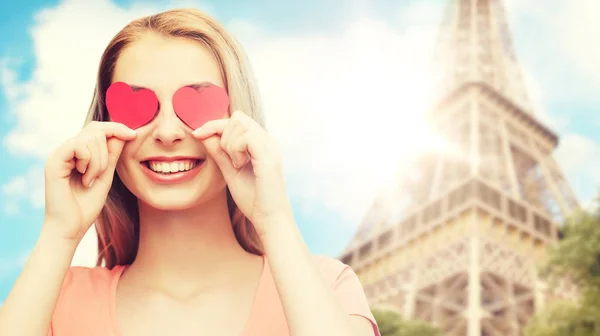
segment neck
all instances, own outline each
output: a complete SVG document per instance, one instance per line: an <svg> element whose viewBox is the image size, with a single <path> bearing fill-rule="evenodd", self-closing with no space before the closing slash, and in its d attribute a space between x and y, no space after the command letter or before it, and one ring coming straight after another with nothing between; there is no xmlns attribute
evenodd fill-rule
<svg viewBox="0 0 600 336"><path fill-rule="evenodd" d="M136 258L130 269L142 274L155 282L172 284L189 281L198 285L199 278L207 285L222 282L231 276L231 270L235 269L253 257L242 248L235 237L227 206L227 196L224 192L212 200L200 206L184 210L170 211L159 210L141 202L139 206L140 216L140 225L139 246Z"/></svg>

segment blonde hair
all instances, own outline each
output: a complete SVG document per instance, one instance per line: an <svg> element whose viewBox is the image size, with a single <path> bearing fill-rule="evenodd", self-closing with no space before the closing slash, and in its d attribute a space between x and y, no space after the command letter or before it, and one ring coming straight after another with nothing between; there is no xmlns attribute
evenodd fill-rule
<svg viewBox="0 0 600 336"><path fill-rule="evenodd" d="M183 38L197 42L211 50L221 69L221 74L230 98L230 111L242 110L264 127L263 115L258 99L257 88L245 55L241 47L229 33L217 22L199 10L193 9L179 9L164 12L135 20L123 28L110 42L101 57L93 99L85 123L92 121L107 121L108 117L104 102L106 90L111 83L117 59L124 48L147 33L156 33L166 37ZM139 242L139 217L137 199L124 185L116 173L105 204L96 223L99 253L97 263L111 269L117 265L124 265L132 263L136 256ZM229 212L237 240L247 252L263 255L263 248L252 224L240 211L227 190Z"/></svg>

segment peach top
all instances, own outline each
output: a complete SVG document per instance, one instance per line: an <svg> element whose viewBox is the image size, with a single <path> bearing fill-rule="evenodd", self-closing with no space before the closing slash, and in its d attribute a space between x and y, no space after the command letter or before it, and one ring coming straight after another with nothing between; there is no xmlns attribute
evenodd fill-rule
<svg viewBox="0 0 600 336"><path fill-rule="evenodd" d="M115 304L116 288L121 275L126 267L119 265L110 270L103 267L88 268L84 267L71 267L67 274L59 296L51 324L49 336L79 336L84 335L121 336L116 321ZM241 336L261 336L268 335L285 336L289 335L288 327L280 299L267 262L263 261L264 266L255 297L252 310ZM348 266L335 259L322 256L315 256L315 260L325 280L330 284L331 288L347 314L361 316L372 322L374 336L380 336L376 322L369 308L362 286L353 270Z"/></svg>

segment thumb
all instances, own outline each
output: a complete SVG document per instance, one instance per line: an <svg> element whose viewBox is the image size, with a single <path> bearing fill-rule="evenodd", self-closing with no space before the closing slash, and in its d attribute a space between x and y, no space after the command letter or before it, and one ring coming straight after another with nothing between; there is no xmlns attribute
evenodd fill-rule
<svg viewBox="0 0 600 336"><path fill-rule="evenodd" d="M114 171L115 167L126 142L122 140L115 137L107 138L108 160L108 170Z"/></svg>
<svg viewBox="0 0 600 336"><path fill-rule="evenodd" d="M107 139L108 161L107 169L98 178L104 180L111 183L118 160L126 142L115 137L111 137Z"/></svg>
<svg viewBox="0 0 600 336"><path fill-rule="evenodd" d="M215 135L205 139L202 142L207 152L213 159L217 165L220 169L226 182L227 182L237 174L237 171L234 166L229 155L223 149L220 144L220 136Z"/></svg>

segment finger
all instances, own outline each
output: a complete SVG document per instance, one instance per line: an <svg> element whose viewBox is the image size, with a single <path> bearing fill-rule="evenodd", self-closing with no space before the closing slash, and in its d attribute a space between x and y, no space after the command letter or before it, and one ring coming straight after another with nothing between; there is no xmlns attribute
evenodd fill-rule
<svg viewBox="0 0 600 336"><path fill-rule="evenodd" d="M245 113L239 110L237 110L232 114L231 118L232 120L236 120L240 122L246 129L253 131L264 130L265 129L252 118Z"/></svg>
<svg viewBox="0 0 600 336"><path fill-rule="evenodd" d="M119 161L119 158L125 146L125 141L121 140L117 138L111 138L106 141L107 164L107 168L100 174L96 180L101 183L109 187L112 183L113 179L115 175L115 170Z"/></svg>
<svg viewBox="0 0 600 336"><path fill-rule="evenodd" d="M91 186L94 180L99 174L101 169L100 154L100 146L93 136L87 143L86 147L89 149L90 157L86 172L84 175L82 180L84 184L89 187Z"/></svg>
<svg viewBox="0 0 600 336"><path fill-rule="evenodd" d="M97 143L98 149L98 154L99 168L98 172L94 176L91 182L90 181L90 186L101 177L108 168L108 157L107 140L103 133L99 133L95 138L95 142ZM94 158L91 159L94 160Z"/></svg>
<svg viewBox="0 0 600 336"><path fill-rule="evenodd" d="M108 167L106 172L112 174L114 171L118 162L120 156L125 144L125 142L117 138L110 138L107 142Z"/></svg>
<svg viewBox="0 0 600 336"><path fill-rule="evenodd" d="M227 148L227 144L231 135L232 132L235 128L239 126L239 122L233 122L232 120L228 120L228 122L225 126L221 133L221 138L220 142L221 146L225 149Z"/></svg>
<svg viewBox="0 0 600 336"><path fill-rule="evenodd" d="M89 127L93 127L100 131L104 134L106 138L115 137L125 141L132 140L137 136L136 131L128 127L123 124L115 122L93 122L93 124Z"/></svg>
<svg viewBox="0 0 600 336"><path fill-rule="evenodd" d="M227 149L227 145L233 136L240 132L240 127L241 129L242 125L239 121L231 119L227 119L227 123L223 129L221 133L221 146L226 149Z"/></svg>
<svg viewBox="0 0 600 336"><path fill-rule="evenodd" d="M108 157L107 140L102 134L98 134L97 136L96 134L95 140L98 144L100 151L100 172L102 172L107 169L108 165Z"/></svg>
<svg viewBox="0 0 600 336"><path fill-rule="evenodd" d="M53 150L53 151L49 156L45 166L45 174L57 174L57 177L63 178L68 177L72 174L72 170L76 168L74 157L76 142L75 138L70 138L59 146Z"/></svg>
<svg viewBox="0 0 600 336"><path fill-rule="evenodd" d="M220 143L220 137L216 135L202 140L202 142L207 152L215 162L221 171L225 180L225 181L229 181L237 172L233 164L229 155L225 151L222 147Z"/></svg>
<svg viewBox="0 0 600 336"><path fill-rule="evenodd" d="M222 140L222 146L230 156L232 160L234 167L239 168L246 164L248 159L246 138L244 136L246 129L238 120L230 122L231 127L229 127L224 131L222 139L226 137L227 139L224 143Z"/></svg>
<svg viewBox="0 0 600 336"><path fill-rule="evenodd" d="M71 155L71 159L75 158L75 166L78 172L82 174L86 173L91 156L91 154L87 145L88 142L80 139L81 140L77 140L73 150L73 154Z"/></svg>
<svg viewBox="0 0 600 336"><path fill-rule="evenodd" d="M214 135L218 135L222 134L228 123L230 119L223 119L213 120L209 121L199 128L193 131L192 134L195 138L202 140Z"/></svg>
<svg viewBox="0 0 600 336"><path fill-rule="evenodd" d="M248 156L248 160L257 161L262 161L266 160L275 162L278 161L275 146L272 139L268 135L264 128L249 116L241 111L235 111L231 118L240 122L245 129L245 145Z"/></svg>
<svg viewBox="0 0 600 336"><path fill-rule="evenodd" d="M242 126L239 121L230 120L226 126L222 133L220 142L221 146L230 156L233 160L232 153L229 149L229 145L232 139L236 136L243 132ZM237 161L232 160L235 166L236 162Z"/></svg>
<svg viewBox="0 0 600 336"><path fill-rule="evenodd" d="M111 185L114 177L114 173L120 156L126 142L114 137L110 138L106 141L107 155L107 169L104 170L97 179L99 181L109 186Z"/></svg>
<svg viewBox="0 0 600 336"><path fill-rule="evenodd" d="M274 154L270 148L272 147L272 141L262 126L249 116L241 111L237 110L232 114L231 119L238 121L243 125L245 131L246 145L245 143L246 150L249 155L249 159L261 161L265 158Z"/></svg>
<svg viewBox="0 0 600 336"><path fill-rule="evenodd" d="M242 132L241 134L232 139L229 144L229 148L228 150L232 159L234 166L239 169L246 165L250 160L248 153L248 141L247 137L246 132Z"/></svg>

